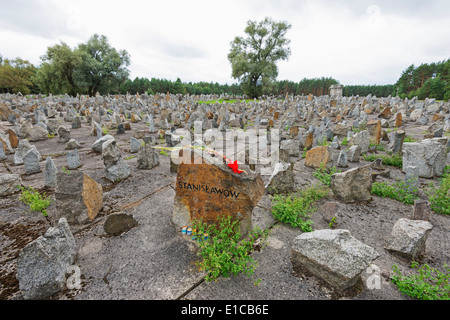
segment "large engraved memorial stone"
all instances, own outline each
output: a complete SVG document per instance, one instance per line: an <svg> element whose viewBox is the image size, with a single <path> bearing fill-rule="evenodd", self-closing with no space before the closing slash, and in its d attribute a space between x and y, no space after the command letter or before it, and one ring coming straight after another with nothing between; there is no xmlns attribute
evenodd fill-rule
<svg viewBox="0 0 450 320"><path fill-rule="evenodd" d="M202 219L207 223L214 223L221 216L229 216L240 221L240 231L244 235L250 230L252 211L264 194L265 187L260 175L251 173L247 167L243 169L247 172L235 173L224 162L220 156L213 157L208 154L201 155L197 150L183 154L185 160L190 156L192 161L183 161L178 164L176 187L176 193L174 201L173 222L179 228L186 226L190 227L196 219Z"/></svg>

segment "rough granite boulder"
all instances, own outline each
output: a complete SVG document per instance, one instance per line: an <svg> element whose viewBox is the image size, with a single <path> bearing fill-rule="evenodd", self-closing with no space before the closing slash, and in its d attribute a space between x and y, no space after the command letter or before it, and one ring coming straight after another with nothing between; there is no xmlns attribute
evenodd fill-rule
<svg viewBox="0 0 450 320"><path fill-rule="evenodd" d="M442 176L444 172L447 154L446 139L444 138L436 138L432 139L426 139L420 142L408 143L403 144L403 162L402 171L405 172L408 166L414 166L418 167L420 177L427 178L432 178L436 176Z"/></svg>
<svg viewBox="0 0 450 320"><path fill-rule="evenodd" d="M422 220L413 220L402 218L395 223L389 240L386 249L393 254L408 260L414 260L425 251L425 244L429 234L433 228L433 226L430 222Z"/></svg>
<svg viewBox="0 0 450 320"><path fill-rule="evenodd" d="M22 181L20 175L18 174L1 174L0 177L0 197L5 197L12 194L19 192L21 190L17 187L22 185Z"/></svg>
<svg viewBox="0 0 450 320"><path fill-rule="evenodd" d="M370 164L360 167L351 169L341 173L336 173L331 176L331 184L330 186L335 196L340 200L346 203L368 201L372 198L370 193L373 182L371 176L371 169Z"/></svg>
<svg viewBox="0 0 450 320"><path fill-rule="evenodd" d="M333 287L339 290L344 290L353 287L358 281L362 272L370 265L372 261L379 257L378 252L371 247L361 242L352 236L348 230L338 229L334 230L325 229L301 234L295 238L291 250L291 260L293 265L293 269L304 273L311 274L316 277L323 280Z"/></svg>
<svg viewBox="0 0 450 320"><path fill-rule="evenodd" d="M57 180L55 192L56 218L65 218L71 224L85 224L94 220L103 207L103 190L101 185L81 171L68 173L62 172L57 173Z"/></svg>
<svg viewBox="0 0 450 320"><path fill-rule="evenodd" d="M68 267L73 264L77 254L77 245L65 218L59 220L57 226L49 228L46 233L25 246L19 254L17 261L17 272L16 276L19 282L19 288L23 293L24 299L45 299L62 290L65 286L65 275Z"/></svg>

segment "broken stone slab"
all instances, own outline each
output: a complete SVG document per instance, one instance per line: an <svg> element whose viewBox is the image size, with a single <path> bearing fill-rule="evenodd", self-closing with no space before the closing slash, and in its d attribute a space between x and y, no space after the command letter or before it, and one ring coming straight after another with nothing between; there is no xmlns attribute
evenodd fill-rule
<svg viewBox="0 0 450 320"><path fill-rule="evenodd" d="M430 221L431 215L431 209L430 202L426 200L415 200L414 203L412 216L411 220L417 220Z"/></svg>
<svg viewBox="0 0 450 320"><path fill-rule="evenodd" d="M25 174L30 175L41 172L42 171L40 167L39 160L40 162L41 157L37 150L35 149L31 149L27 151L23 157L23 161L25 168Z"/></svg>
<svg viewBox="0 0 450 320"><path fill-rule="evenodd" d="M4 133L0 131L0 144L2 144L3 149L5 153L6 154L10 154L14 153L14 151L10 141L9 136L5 135Z"/></svg>
<svg viewBox="0 0 450 320"><path fill-rule="evenodd" d="M19 174L1 174L0 177L0 197L5 197L11 195L20 191L19 186L23 185L22 184L22 180Z"/></svg>
<svg viewBox="0 0 450 320"><path fill-rule="evenodd" d="M440 141L441 138L436 138L432 139L426 139L420 142L408 143L403 144L403 160L402 171L405 172L408 166L417 166L419 171L419 176L425 178L432 178L436 176L442 176L444 172L447 154L447 149L445 144Z"/></svg>
<svg viewBox="0 0 450 320"><path fill-rule="evenodd" d="M320 146L310 149L312 150L307 151L305 161L305 166L311 167L314 168L319 168L323 166L326 168L331 168L333 163L331 155L332 155L332 151L330 146Z"/></svg>
<svg viewBox="0 0 450 320"><path fill-rule="evenodd" d="M113 214L108 216L104 224L104 230L107 235L113 236L117 236L128 231L134 227L138 224L137 222L131 214Z"/></svg>
<svg viewBox="0 0 450 320"><path fill-rule="evenodd" d="M352 137L353 145L357 145L361 147L361 153L364 153L368 151L370 144L370 135L368 131L366 130L365 130L358 133L357 133Z"/></svg>
<svg viewBox="0 0 450 320"><path fill-rule="evenodd" d="M123 158L120 150L117 146L116 140L111 139L103 143L102 152L102 158L105 166L104 171L106 179L112 182L115 182L123 180L129 177L131 173L130 169L128 165Z"/></svg>
<svg viewBox="0 0 450 320"><path fill-rule="evenodd" d="M265 188L266 188L268 194L272 194L287 193L293 192L295 182L294 178L294 174L291 168L291 163L285 163L279 162L274 166L274 170L268 181Z"/></svg>
<svg viewBox="0 0 450 320"><path fill-rule="evenodd" d="M141 147L141 142L137 139L133 137L130 137L130 152L133 153L137 153Z"/></svg>
<svg viewBox="0 0 450 320"><path fill-rule="evenodd" d="M348 230L340 229L331 230L329 229L324 229L311 232L304 233L296 237L291 248L291 259L294 270L298 270L303 273L311 274L316 277L323 280L337 290L344 290L353 287L358 281L362 272L371 264L371 262L380 256L376 250L353 237Z"/></svg>
<svg viewBox="0 0 450 320"><path fill-rule="evenodd" d="M347 153L348 158L348 161L353 162L359 162L360 160L361 150L362 150L361 146L356 145L352 145L348 150L348 155Z"/></svg>
<svg viewBox="0 0 450 320"><path fill-rule="evenodd" d="M57 183L55 191L55 198L56 212L55 214L57 218L65 218L70 224L86 224L94 220L103 207L103 191L102 186L82 171L69 173L61 172L57 172Z"/></svg>
<svg viewBox="0 0 450 320"><path fill-rule="evenodd" d="M409 260L414 260L424 253L426 241L430 232L433 228L433 226L430 222L421 220L412 220L404 218L400 218L395 224L385 249L397 256Z"/></svg>
<svg viewBox="0 0 450 320"><path fill-rule="evenodd" d="M77 251L77 246L66 219L63 218L58 221L57 227L50 227L44 235L39 237L25 246L19 254L17 262L17 272L16 276L19 283L19 288L23 293L24 299L45 299L64 289L66 282L66 276L67 268L72 265L76 257Z"/></svg>
<svg viewBox="0 0 450 320"><path fill-rule="evenodd" d="M371 188L373 183L371 175L371 169L370 164L360 167L351 169L341 173L336 173L331 176L331 182L330 186L335 196L340 200L346 203L369 201L371 198Z"/></svg>
<svg viewBox="0 0 450 320"><path fill-rule="evenodd" d="M100 153L102 152L102 148L104 143L107 141L112 140L114 140L114 137L111 135L105 135L98 139L93 143L91 147L95 152Z"/></svg>
<svg viewBox="0 0 450 320"><path fill-rule="evenodd" d="M246 172L238 173L233 172L227 165L223 164L224 159L194 150L184 149L182 158L177 159L178 165L172 221L176 227L191 226L195 220L202 219L206 223L216 223L219 217L228 216L239 222L241 232L243 236L251 229L252 211L264 194L265 188L261 175L251 172L246 166L242 165Z"/></svg>
<svg viewBox="0 0 450 320"><path fill-rule="evenodd" d="M65 150L72 150L76 149L81 148L81 146L79 142L75 139L70 139L67 144L65 148Z"/></svg>
<svg viewBox="0 0 450 320"><path fill-rule="evenodd" d="M58 136L59 136L59 140L57 141L67 143L70 139L70 129L69 129L63 125L60 125L57 130Z"/></svg>
<svg viewBox="0 0 450 320"><path fill-rule="evenodd" d="M298 157L300 154L300 141L295 139L290 139L286 140L282 140L280 145L282 149L288 150L290 156Z"/></svg>
<svg viewBox="0 0 450 320"><path fill-rule="evenodd" d="M44 185L47 187L52 188L56 188L56 184L57 180L56 179L57 169L52 158L51 157L47 157L45 166L44 175Z"/></svg>
<svg viewBox="0 0 450 320"><path fill-rule="evenodd" d="M399 131L395 131L388 133L388 138L390 142L389 143L387 147L388 151L392 152L393 153L401 154L403 149L403 144L406 132L402 130L397 130Z"/></svg>
<svg viewBox="0 0 450 320"><path fill-rule="evenodd" d="M68 169L70 170L74 170L78 169L81 165L80 163L80 159L78 151L78 149L74 149L73 151L69 151L67 154L67 159Z"/></svg>
<svg viewBox="0 0 450 320"><path fill-rule="evenodd" d="M36 125L30 130L28 138L29 141L32 142L47 140L48 138L48 130L38 125Z"/></svg>
<svg viewBox="0 0 450 320"><path fill-rule="evenodd" d="M140 169L151 169L157 166L159 166L159 154L153 147L151 143L146 143L139 149L137 157L137 167Z"/></svg>
<svg viewBox="0 0 450 320"><path fill-rule="evenodd" d="M18 148L15 150L14 155L13 162L14 160L14 165L20 165L24 164L23 159L24 156L29 150L34 149L38 153L39 157L39 161L43 160L39 152L35 146L29 144L28 140L22 138L19 142Z"/></svg>

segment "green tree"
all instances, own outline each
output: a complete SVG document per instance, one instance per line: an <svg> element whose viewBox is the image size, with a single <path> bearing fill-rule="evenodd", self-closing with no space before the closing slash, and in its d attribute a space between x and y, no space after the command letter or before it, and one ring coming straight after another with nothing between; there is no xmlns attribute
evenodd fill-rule
<svg viewBox="0 0 450 320"><path fill-rule="evenodd" d="M0 58L0 92L5 92L16 93L20 92L25 95L30 93L33 89L34 85L33 80L36 72L36 68L29 61L18 58L12 60Z"/></svg>
<svg viewBox="0 0 450 320"><path fill-rule="evenodd" d="M93 96L98 92L101 94L106 94L112 91L118 91L121 84L127 80L129 73L127 67L130 63L129 55L126 50L117 50L110 45L106 36L102 35L94 34L86 44L80 44L76 50L81 59L80 63L74 70L74 80L79 87L83 88L88 95Z"/></svg>
<svg viewBox="0 0 450 320"><path fill-rule="evenodd" d="M78 53L73 50L65 43L61 42L62 43L47 48L47 51L45 55L41 56L42 63L37 71L35 80L41 91L45 93L62 94L67 93L74 96L80 90L75 83L73 77L74 69L80 64L81 59Z"/></svg>
<svg viewBox="0 0 450 320"><path fill-rule="evenodd" d="M289 41L285 36L291 25L286 22L276 22L267 17L263 21L259 22L255 21L248 21L245 31L248 37L236 37L231 43L231 50L228 55L228 59L232 66L232 77L239 80L243 87L244 93L253 98L260 96L263 90L263 84L268 85L277 78L278 70L276 63L280 60L287 60L290 55Z"/></svg>

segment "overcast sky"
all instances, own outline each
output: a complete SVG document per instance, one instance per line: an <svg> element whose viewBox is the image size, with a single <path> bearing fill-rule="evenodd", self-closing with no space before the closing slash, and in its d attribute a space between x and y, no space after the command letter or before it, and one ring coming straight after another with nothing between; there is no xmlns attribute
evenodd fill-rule
<svg viewBox="0 0 450 320"><path fill-rule="evenodd" d="M18 57L28 60L36 66L41 63L40 57L45 53L47 48L63 41L73 48L86 41L95 33L107 36L111 45L117 49L126 49L131 56L130 77L164 78L174 81L179 77L183 82L207 81L231 84L237 82L231 76L231 67L227 58L230 48L230 42L237 36L242 36L248 20L261 20L267 16L277 21L285 21L293 25L286 35L290 40L291 55L288 61L279 62L279 80L289 80L298 82L304 78L332 77L344 85L365 84L394 84L408 65L442 61L450 58L450 0L397 0L393 1L369 0L327 0L173 0L154 1L116 0L0 0L0 53L3 57L12 59Z"/></svg>

